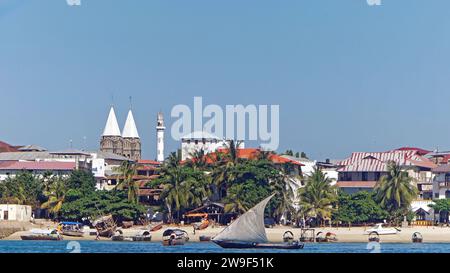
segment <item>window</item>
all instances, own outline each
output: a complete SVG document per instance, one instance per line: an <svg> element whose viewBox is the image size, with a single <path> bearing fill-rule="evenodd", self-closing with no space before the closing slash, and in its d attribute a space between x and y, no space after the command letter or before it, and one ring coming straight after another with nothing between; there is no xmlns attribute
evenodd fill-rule
<svg viewBox="0 0 450 273"><path fill-rule="evenodd" d="M362 181L368 181L368 173L367 172L363 172L362 175Z"/></svg>

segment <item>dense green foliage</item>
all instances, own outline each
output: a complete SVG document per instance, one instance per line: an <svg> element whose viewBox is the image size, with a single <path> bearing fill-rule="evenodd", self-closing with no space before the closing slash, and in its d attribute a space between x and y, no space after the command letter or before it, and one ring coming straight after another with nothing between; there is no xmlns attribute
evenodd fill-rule
<svg viewBox="0 0 450 273"><path fill-rule="evenodd" d="M68 202L63 203L61 210L61 219L69 221L80 221L93 220L98 217L111 214L117 222L124 221L124 220L128 221L132 220L137 221L145 214L146 210L143 206L129 202L127 199L127 192L111 191L95 191L85 195L80 195L79 192L73 190L67 193Z"/></svg>
<svg viewBox="0 0 450 273"><path fill-rule="evenodd" d="M361 191L352 195L349 195L342 192L339 195L337 206L337 210L333 212L332 218L334 222L339 222L343 224L349 224L372 223L381 222L389 216L388 212L381 207L380 204L375 201L375 193L370 193L365 191Z"/></svg>
<svg viewBox="0 0 450 273"><path fill-rule="evenodd" d="M108 214L112 214L117 221L128 220L138 220L145 214L146 210L143 206L128 201L127 195L125 191L114 191L110 192L102 191L96 191L95 184L95 179L91 172L77 170L72 172L70 176L66 177L54 176L50 172L38 177L29 172L21 172L15 176L8 177L4 182L0 183L0 202L4 203L30 205L35 209L41 208L47 210L49 217L60 220L66 220L81 221Z"/></svg>
<svg viewBox="0 0 450 273"><path fill-rule="evenodd" d="M258 152L253 159L243 159L238 156L238 148L240 144L232 141L226 152L219 152L208 155L201 150L191 155L192 159L186 162L181 162L179 154L172 153L161 168L161 177L150 184L149 186L163 188L162 198L164 202L165 210L169 215L170 221L180 221L182 214L203 204L207 201L219 201L225 203L225 212L230 213L242 214L271 194L275 195L268 207L271 216L279 217L288 211L292 211L292 201L293 191L283 170L268 159L273 154L269 152Z"/></svg>
<svg viewBox="0 0 450 273"><path fill-rule="evenodd" d="M39 179L29 172L24 171L20 173L13 177L8 177L4 182L0 183L0 201L3 203L18 204L25 205L29 205L35 208L39 207L41 201L45 200L45 197L43 193L43 186L40 179Z"/></svg>

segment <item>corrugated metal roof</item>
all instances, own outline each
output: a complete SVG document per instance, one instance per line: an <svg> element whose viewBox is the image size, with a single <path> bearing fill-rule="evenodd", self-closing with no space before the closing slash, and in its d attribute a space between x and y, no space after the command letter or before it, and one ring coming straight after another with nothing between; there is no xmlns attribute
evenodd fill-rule
<svg viewBox="0 0 450 273"><path fill-rule="evenodd" d="M353 153L351 157L345 160L338 163L342 167L337 170L340 172L383 172L387 171L388 163L392 161L401 166L414 166L428 168L432 169L437 166L428 159L422 156L420 156L418 151L410 150L405 151L376 152L357 152Z"/></svg>
<svg viewBox="0 0 450 273"><path fill-rule="evenodd" d="M33 161L39 159L47 159L52 158L54 157L47 152L7 152L5 153L0 153L0 161Z"/></svg>

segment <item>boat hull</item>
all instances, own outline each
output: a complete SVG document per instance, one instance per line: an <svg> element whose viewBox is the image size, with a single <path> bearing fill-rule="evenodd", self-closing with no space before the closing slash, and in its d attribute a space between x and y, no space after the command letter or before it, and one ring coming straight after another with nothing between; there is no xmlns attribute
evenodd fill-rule
<svg viewBox="0 0 450 273"><path fill-rule="evenodd" d="M63 230L62 234L66 236L73 237L82 237L84 236L84 232L82 231L65 231Z"/></svg>
<svg viewBox="0 0 450 273"><path fill-rule="evenodd" d="M289 243L278 244L264 243L245 242L241 241L221 241L213 240L213 242L225 249L284 249L288 250L303 249L304 245L300 243L297 242Z"/></svg>
<svg viewBox="0 0 450 273"><path fill-rule="evenodd" d="M25 241L60 241L64 239L60 236L44 235L24 235L20 237L22 238L21 239Z"/></svg>

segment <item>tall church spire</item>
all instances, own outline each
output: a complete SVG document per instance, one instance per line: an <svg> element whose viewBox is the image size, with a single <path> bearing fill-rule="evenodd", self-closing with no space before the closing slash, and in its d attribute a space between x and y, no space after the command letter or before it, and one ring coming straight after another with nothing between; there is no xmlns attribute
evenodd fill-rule
<svg viewBox="0 0 450 273"><path fill-rule="evenodd" d="M121 136L120 130L117 119L115 114L114 107L111 107L111 108L106 125L104 129L103 136Z"/></svg>
<svg viewBox="0 0 450 273"><path fill-rule="evenodd" d="M130 110L127 117L127 119L123 130L122 137L125 138L139 138L139 134L137 129L133 114L131 108Z"/></svg>

